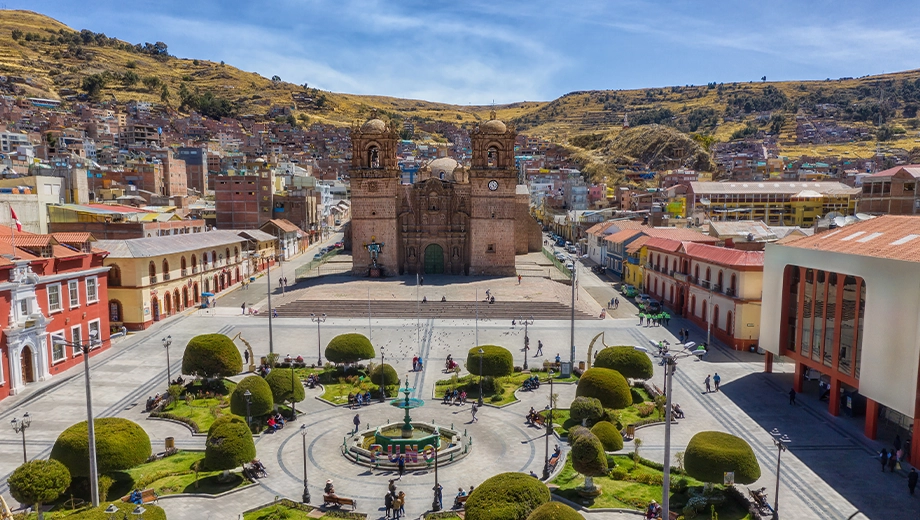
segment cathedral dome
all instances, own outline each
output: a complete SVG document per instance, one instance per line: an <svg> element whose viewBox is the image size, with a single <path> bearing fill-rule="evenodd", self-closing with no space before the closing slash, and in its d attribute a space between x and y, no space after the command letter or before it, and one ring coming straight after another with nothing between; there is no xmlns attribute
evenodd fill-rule
<svg viewBox="0 0 920 520"><path fill-rule="evenodd" d="M507 129L505 124L500 120L496 119L492 119L487 121L480 126L480 131L487 134L505 134Z"/></svg>
<svg viewBox="0 0 920 520"><path fill-rule="evenodd" d="M455 159L447 157L439 158L433 160L426 165L430 173L431 178L439 178L448 181L455 181L459 180L454 177L454 171L460 167L460 165Z"/></svg>
<svg viewBox="0 0 920 520"><path fill-rule="evenodd" d="M362 125L360 129L362 133L386 133L386 124L382 120L375 118L369 120Z"/></svg>

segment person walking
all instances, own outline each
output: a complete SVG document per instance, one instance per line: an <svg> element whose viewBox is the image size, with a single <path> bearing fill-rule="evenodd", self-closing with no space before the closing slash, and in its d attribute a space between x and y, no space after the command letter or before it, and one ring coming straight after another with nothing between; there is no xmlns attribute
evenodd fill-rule
<svg viewBox="0 0 920 520"><path fill-rule="evenodd" d="M609 309L613 308L614 301L614 297L613 299L612 297L607 306L608 310Z"/></svg>
<svg viewBox="0 0 920 520"><path fill-rule="evenodd" d="M894 473L896 469L900 469L898 462L898 457L896 452L892 451L889 455L888 462L888 467L890 472Z"/></svg>
<svg viewBox="0 0 920 520"><path fill-rule="evenodd" d="M246 304L244 301L241 306L242 310L242 315L245 315L246 313Z"/></svg>
<svg viewBox="0 0 920 520"><path fill-rule="evenodd" d="M721 378L718 374L719 373L715 373L712 380L713 380L714 385L715 389L715 392L719 392L719 390Z"/></svg>
<svg viewBox="0 0 920 520"><path fill-rule="evenodd" d="M538 340L538 347L534 357L538 357L538 356L542 355L542 353L543 345L541 340Z"/></svg>
<svg viewBox="0 0 920 520"><path fill-rule="evenodd" d="M918 480L918 473L915 468L911 468L911 470L908 475L907 482L910 494L914 495Z"/></svg>
<svg viewBox="0 0 920 520"><path fill-rule="evenodd" d="M518 285L520 285L522 280L522 276L523 275L519 274L517 276Z"/></svg>
<svg viewBox="0 0 920 520"><path fill-rule="evenodd" d="M710 393L711 391L711 375L707 375L704 381L705 389L706 389L706 393Z"/></svg>
<svg viewBox="0 0 920 520"><path fill-rule="evenodd" d="M391 492L387 492L384 499L385 509L385 518L388 519L390 518L394 500L394 494Z"/></svg>
<svg viewBox="0 0 920 520"><path fill-rule="evenodd" d="M896 452L900 450L902 445L900 437L897 433L896 435L893 444L894 449Z"/></svg>
<svg viewBox="0 0 920 520"><path fill-rule="evenodd" d="M248 364L249 362L250 357L249 352L250 351L246 350L245 349L244 354L245 363Z"/></svg>
<svg viewBox="0 0 920 520"><path fill-rule="evenodd" d="M795 405L796 403L796 394L797 394L794 388L791 388L789 392L789 404L791 405Z"/></svg>
<svg viewBox="0 0 920 520"><path fill-rule="evenodd" d="M401 454L399 457L398 462L398 473L399 475L398 479L401 479L405 471L405 456ZM402 493L399 494L402 495Z"/></svg>
<svg viewBox="0 0 920 520"><path fill-rule="evenodd" d="M889 456L887 450L883 448L879 456L880 459L882 472L884 472L887 465Z"/></svg>
<svg viewBox="0 0 920 520"><path fill-rule="evenodd" d="M355 433L357 433L359 429L360 422L360 418L359 414L356 414L353 419L353 422L355 426Z"/></svg>
<svg viewBox="0 0 920 520"><path fill-rule="evenodd" d="M615 311L618 307L619 303L619 299L617 298L615 298L614 301L614 309Z"/></svg>
<svg viewBox="0 0 920 520"><path fill-rule="evenodd" d="M474 402L471 409L472 421L473 422L478 422L477 415L478 408L476 404Z"/></svg>
<svg viewBox="0 0 920 520"><path fill-rule="evenodd" d="M399 504L398 510L399 518L402 518L405 514L405 509L406 496L404 492L400 491L397 498Z"/></svg>

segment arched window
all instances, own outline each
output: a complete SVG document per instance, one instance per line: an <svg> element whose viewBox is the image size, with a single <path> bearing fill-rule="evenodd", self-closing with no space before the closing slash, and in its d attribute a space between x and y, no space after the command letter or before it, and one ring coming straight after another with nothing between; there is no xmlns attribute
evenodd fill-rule
<svg viewBox="0 0 920 520"><path fill-rule="evenodd" d="M690 304L690 309L691 315L695 316L697 314L696 303L696 299L695 295L691 295Z"/></svg>
<svg viewBox="0 0 920 520"><path fill-rule="evenodd" d="M150 260L148 268L150 279L155 279L156 277L156 267L154 262Z"/></svg>
<svg viewBox="0 0 920 520"><path fill-rule="evenodd" d="M184 274L187 268L187 264L185 256L183 255L181 258L180 263L180 267Z"/></svg>
<svg viewBox="0 0 920 520"><path fill-rule="evenodd" d="M116 265L111 265L107 277L107 285L110 287L114 287L121 286L121 275L120 268ZM114 321L120 321L119 319Z"/></svg>
<svg viewBox="0 0 920 520"><path fill-rule="evenodd" d="M213 268L217 260L217 254L215 250L212 250L211 255L209 261L211 267Z"/></svg>
<svg viewBox="0 0 920 520"><path fill-rule="evenodd" d="M733 314L730 310L726 315L726 332L732 337L734 333Z"/></svg>
<svg viewBox="0 0 920 520"><path fill-rule="evenodd" d="M197 266L197 258L195 254L192 254L191 259L191 264L193 272L196 270Z"/></svg>
<svg viewBox="0 0 920 520"><path fill-rule="evenodd" d="M672 265L671 269L674 271L677 271L677 260L675 259L672 260Z"/></svg>
<svg viewBox="0 0 920 520"><path fill-rule="evenodd" d="M654 281L654 294L658 294L658 280L657 277Z"/></svg>
<svg viewBox="0 0 920 520"><path fill-rule="evenodd" d="M164 276L168 275L170 271L169 266L168 260L167 259L163 259L162 264L162 268Z"/></svg>
<svg viewBox="0 0 920 520"><path fill-rule="evenodd" d="M199 286L197 282L193 283L192 295L194 303L199 303L199 299L200 293Z"/></svg>
<svg viewBox="0 0 920 520"><path fill-rule="evenodd" d="M737 295L736 280L736 275L733 273L730 278L730 290L732 295Z"/></svg>
<svg viewBox="0 0 920 520"><path fill-rule="evenodd" d="M487 154L487 166L490 168L497 168L499 164L499 150L493 146L488 149Z"/></svg>
<svg viewBox="0 0 920 520"><path fill-rule="evenodd" d="M723 272L721 269L718 273L717 280L717 285L721 288L723 285Z"/></svg>
<svg viewBox="0 0 920 520"><path fill-rule="evenodd" d="M368 164L370 168L380 168L381 166L379 152L379 148L376 146L371 146L368 150Z"/></svg>
<svg viewBox="0 0 920 520"><path fill-rule="evenodd" d="M701 312L702 321L707 322L708 308L708 302L704 301L703 302Z"/></svg>
<svg viewBox="0 0 920 520"><path fill-rule="evenodd" d="M689 265L687 261L685 259L683 262L683 266L682 273L685 274L689 274Z"/></svg>
<svg viewBox="0 0 920 520"><path fill-rule="evenodd" d="M711 269L708 267L707 266L706 273L706 278L705 278L707 282L711 281Z"/></svg>
<svg viewBox="0 0 920 520"><path fill-rule="evenodd" d="M669 299L670 302L674 302L674 287L675 286L671 285L669 291L670 294Z"/></svg>
<svg viewBox="0 0 920 520"><path fill-rule="evenodd" d="M713 324L714 328L719 329L719 314L720 314L718 305L715 305L713 309Z"/></svg>
<svg viewBox="0 0 920 520"><path fill-rule="evenodd" d="M694 272L695 273L694 276L696 279L699 279L700 271L698 263L695 267Z"/></svg>
<svg viewBox="0 0 920 520"><path fill-rule="evenodd" d="M231 258L230 255L230 250L231 249L227 248L225 250L225 258L227 262L228 263L229 263Z"/></svg>
<svg viewBox="0 0 920 520"><path fill-rule="evenodd" d="M239 263L240 259L239 251L238 247L234 247L234 253L235 261Z"/></svg>

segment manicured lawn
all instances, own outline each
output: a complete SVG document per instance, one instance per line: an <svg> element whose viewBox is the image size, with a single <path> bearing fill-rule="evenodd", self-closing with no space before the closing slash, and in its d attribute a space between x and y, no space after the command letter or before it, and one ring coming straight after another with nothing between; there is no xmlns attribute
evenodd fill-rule
<svg viewBox="0 0 920 520"><path fill-rule="evenodd" d="M248 484L239 474L231 473L226 482L220 482L223 471L201 471L198 475L197 488L193 465L204 458L204 452L193 452L181 451L175 455L161 459L157 461L143 464L127 471L127 475L134 481L134 487L142 489L152 488L160 495L188 493L218 494Z"/></svg>
<svg viewBox="0 0 920 520"><path fill-rule="evenodd" d="M237 385L230 381L224 381L225 390L220 392L211 392L194 388L185 392L177 401L169 404L164 411L169 414L190 419L197 425L200 432L206 432L216 418L223 414L229 414L229 395Z"/></svg>
<svg viewBox="0 0 920 520"><path fill-rule="evenodd" d="M617 470L621 473L622 479L618 480L607 476L594 478L594 483L602 489L602 494L594 499L584 499L577 492L577 488L584 485L584 477L572 469L571 460L567 458L565 467L553 482L560 487L554 493L567 499L591 508L623 508L641 510L645 508L651 500L662 500L662 471L640 462L636 467L628 455L608 456L608 461L615 462ZM690 477L672 473L671 510L680 513L692 494L700 494L704 483ZM741 520L750 519L748 512L740 505L727 498L716 510L720 520ZM685 491L675 491L673 486L684 479L687 487ZM700 514L697 518L706 518L708 511Z"/></svg>
<svg viewBox="0 0 920 520"><path fill-rule="evenodd" d="M350 368L347 371L341 367L332 368L301 368L295 369L296 376L303 380L312 374L317 374L324 389L324 393L319 397L335 404L347 404L349 394L363 393L370 391L373 399L379 399L379 386L370 381L365 370ZM392 398L396 396L395 387L387 387L387 398Z"/></svg>
<svg viewBox="0 0 920 520"><path fill-rule="evenodd" d="M295 520L307 520L314 517L307 516L317 508L304 504L300 504L287 499L282 499L275 504L271 504L254 511L247 513L243 516L244 520L274 520L278 519ZM321 518L341 518L357 520L362 520L367 518L367 514L332 509L325 513Z"/></svg>
<svg viewBox="0 0 920 520"><path fill-rule="evenodd" d="M135 504L125 503L118 501L111 501L103 504L96 508L84 507L72 510L55 510L44 514L45 520L56 520L60 519L73 520L108 520L112 517L104 512L111 502L120 510L117 518L122 518L122 515L126 514L128 518L135 518L131 513L137 506ZM165 512L158 506L153 504L145 504L144 507L146 511L143 516L144 519L155 520L166 520ZM36 520L38 517L36 513L31 513L28 515L16 516L15 518L23 520Z"/></svg>
<svg viewBox="0 0 920 520"><path fill-rule="evenodd" d="M653 419L658 417L657 411L646 417L642 417L639 413L638 406L644 402L651 402L651 398L643 388L631 388L645 401L634 400L634 404L624 409L618 410L620 421L624 428L628 425L642 420ZM569 428L580 425L580 422L572 420L569 413L569 409L557 408L553 410L553 417L554 429L559 436L567 436ZM548 417L548 411L540 411L541 416Z"/></svg>
<svg viewBox="0 0 920 520"><path fill-rule="evenodd" d="M503 405L517 401L514 392L520 389L524 381L533 376L540 377L541 385L548 384L547 374L543 372L537 372L529 373L517 372L509 376L495 378L496 382L502 385L502 393L497 398L494 393L484 392L483 398L486 402L496 405ZM467 401L479 399L479 376L468 374L461 377L457 376L436 381L435 398L443 398L445 390L464 387L467 393ZM567 382L573 380L577 381L577 377L564 378L556 378L554 382Z"/></svg>

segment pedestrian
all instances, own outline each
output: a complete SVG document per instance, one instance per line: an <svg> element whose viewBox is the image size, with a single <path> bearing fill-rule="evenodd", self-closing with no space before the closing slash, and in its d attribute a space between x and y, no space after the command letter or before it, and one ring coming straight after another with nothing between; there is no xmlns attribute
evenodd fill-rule
<svg viewBox="0 0 920 520"><path fill-rule="evenodd" d="M393 496L394 498L396 495L396 488L395 479L389 479L388 490Z"/></svg>
<svg viewBox="0 0 920 520"><path fill-rule="evenodd" d="M414 356L412 360L412 371L417 371L418 361L418 356Z"/></svg>
<svg viewBox="0 0 920 520"><path fill-rule="evenodd" d="M398 470L399 478L400 480L403 475L405 470L405 457L402 453L399 457L398 462ZM402 495L402 493L399 494Z"/></svg>
<svg viewBox="0 0 920 520"><path fill-rule="evenodd" d="M478 422L477 416L476 416L478 409L477 405L474 402L471 409L472 419L471 423L472 422Z"/></svg>
<svg viewBox="0 0 920 520"><path fill-rule="evenodd" d="M245 315L246 311L246 304L244 301L241 306L242 310L242 315Z"/></svg>
<svg viewBox="0 0 920 520"><path fill-rule="evenodd" d="M523 275L519 274L517 276L518 281L518 285L520 285L522 280L522 276Z"/></svg>
<svg viewBox="0 0 920 520"><path fill-rule="evenodd" d="M794 388L791 388L789 392L789 404L791 405L795 405L796 403L796 392Z"/></svg>
<svg viewBox="0 0 920 520"><path fill-rule="evenodd" d="M711 392L711 376L707 375L704 381L705 386L706 390L706 394Z"/></svg>
<svg viewBox="0 0 920 520"><path fill-rule="evenodd" d="M404 492L400 491L397 498L399 507L398 510L399 517L401 518L405 515L405 511L404 506L405 508L406 497Z"/></svg>
<svg viewBox="0 0 920 520"><path fill-rule="evenodd" d="M353 422L355 426L355 433L357 433L359 429L360 421L359 413L354 416Z"/></svg>
<svg viewBox="0 0 920 520"><path fill-rule="evenodd" d="M285 286L288 286L288 281L287 277L284 277L283 280Z"/></svg>
<svg viewBox="0 0 920 520"><path fill-rule="evenodd" d="M642 326L643 324L643 320L644 316L641 312L639 315L639 321L640 321L639 325Z"/></svg>
<svg viewBox="0 0 920 520"><path fill-rule="evenodd" d="M893 451L889 454L888 465L889 471L893 473L896 469L900 469L898 462L898 455Z"/></svg>
<svg viewBox="0 0 920 520"><path fill-rule="evenodd" d="M901 440L899 434L896 434L896 436L893 442L894 450L896 451L900 450L902 445Z"/></svg>
<svg viewBox="0 0 920 520"><path fill-rule="evenodd" d="M390 519L391 512L393 505L393 494L389 491L385 496L384 500L386 512L385 510L385 518Z"/></svg>
<svg viewBox="0 0 920 520"><path fill-rule="evenodd" d="M615 298L614 303L614 309L616 310L618 307L619 303L619 299L617 298Z"/></svg>
<svg viewBox="0 0 920 520"><path fill-rule="evenodd" d="M719 390L721 378L718 374L719 373L715 373L712 379L714 384L715 390L715 392L719 392Z"/></svg>
<svg viewBox="0 0 920 520"><path fill-rule="evenodd" d="M534 357L538 357L538 356L542 355L542 353L543 345L541 340L538 340L538 347Z"/></svg>
<svg viewBox="0 0 920 520"><path fill-rule="evenodd" d="M516 320L514 319L512 319L512 329L514 328L516 324Z"/></svg>
<svg viewBox="0 0 920 520"><path fill-rule="evenodd" d="M443 509L443 486L439 483L434 486L436 498L438 505L438 509Z"/></svg>
<svg viewBox="0 0 920 520"><path fill-rule="evenodd" d="M915 468L911 468L911 469L908 475L907 482L909 490L911 495L913 495L918 481L918 474Z"/></svg>
<svg viewBox="0 0 920 520"><path fill-rule="evenodd" d="M881 464L882 472L884 472L887 465L889 456L887 450L883 448L879 456Z"/></svg>
<svg viewBox="0 0 920 520"><path fill-rule="evenodd" d="M278 309L274 308L272 310L272 316L273 318L277 318L278 316L277 310Z"/></svg>
<svg viewBox="0 0 920 520"><path fill-rule="evenodd" d="M424 284L424 276L420 276L419 281L420 279L420 285L423 286Z"/></svg>
<svg viewBox="0 0 920 520"><path fill-rule="evenodd" d="M246 363L248 364L249 362L250 357L249 352L250 351L246 350L244 352L244 358Z"/></svg>

